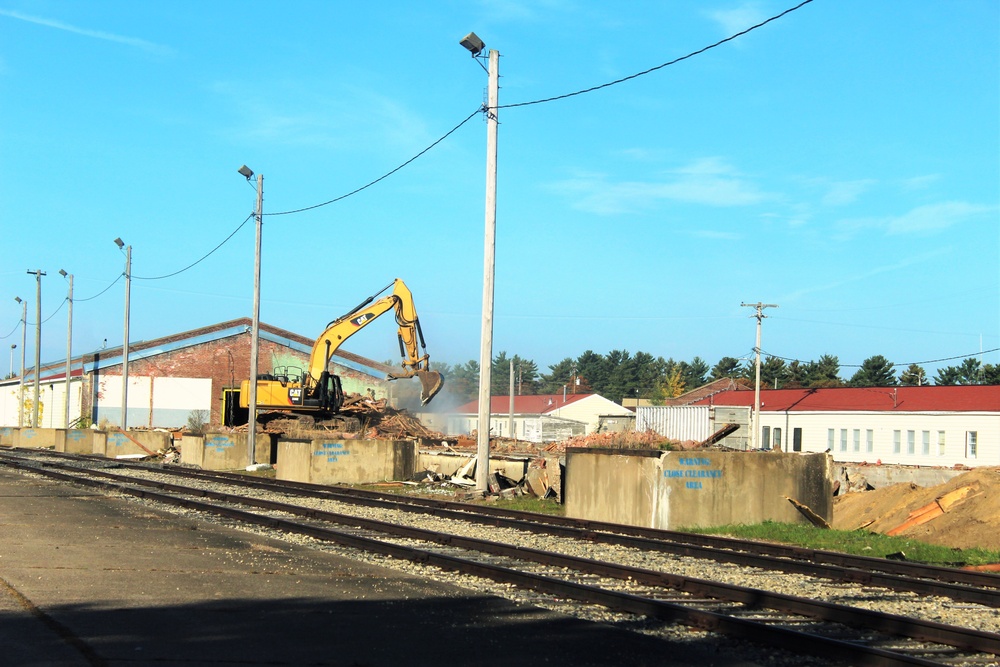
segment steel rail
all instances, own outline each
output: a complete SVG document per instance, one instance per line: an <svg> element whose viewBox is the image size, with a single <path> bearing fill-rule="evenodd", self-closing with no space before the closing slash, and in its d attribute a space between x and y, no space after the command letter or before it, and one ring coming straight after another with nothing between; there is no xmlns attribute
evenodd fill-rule
<svg viewBox="0 0 1000 667"><path fill-rule="evenodd" d="M237 474L169 468L159 468L129 462L124 466L178 476L216 481L223 479L230 483L246 487L267 489L291 495L296 494L368 505L425 513L443 518L459 519L499 527L506 527L621 546L825 578L837 581L943 597L1000 608L1000 576L992 574L882 559L758 542L652 529L470 505L296 482L276 482Z"/></svg>
<svg viewBox="0 0 1000 667"><path fill-rule="evenodd" d="M267 480L229 472L195 470L127 461L116 461L114 465L170 475L217 481L222 479L236 485L362 504L430 514L444 518L460 518L488 525L507 527L630 547L826 578L842 582L876 586L950 598L1000 608L1000 577L996 574L803 548L794 546L631 526L509 510L341 487L335 487L299 482ZM102 457L46 452L50 456L74 460L108 461ZM518 522L528 522L539 527L526 526ZM20 450L29 453L37 450Z"/></svg>
<svg viewBox="0 0 1000 667"><path fill-rule="evenodd" d="M114 465L170 475L217 481L222 478L232 484L373 506L427 513L444 518L460 518L454 512L469 521L574 538L584 537L593 541L762 568L821 577L842 582L876 586L950 598L1000 608L1000 575L990 573L847 554L757 541L663 530L510 510L336 486L329 486L300 482L268 480L230 472L197 470L129 461L116 461ZM50 456L74 460L108 461L102 457L46 452ZM539 527L534 529L518 522L528 522ZM19 450L29 453L37 450Z"/></svg>
<svg viewBox="0 0 1000 667"><path fill-rule="evenodd" d="M437 544L539 563L544 565L572 569L594 575L633 581L649 586L666 587L692 594L743 604L754 608L762 607L856 627L970 650L1000 654L1000 635L894 615L886 614L754 589L569 556L471 538L450 535L374 520L339 514L267 500L248 498L231 494L124 476L99 470L81 469L49 463L48 468L57 467L111 480L111 485L49 470L40 472L64 480L107 488L165 502L161 494L151 494L141 489L130 490L129 485L148 487L291 514ZM210 504L210 511L231 517L229 511ZM37 470L37 466L13 463L17 467ZM172 496L171 503L190 507Z"/></svg>

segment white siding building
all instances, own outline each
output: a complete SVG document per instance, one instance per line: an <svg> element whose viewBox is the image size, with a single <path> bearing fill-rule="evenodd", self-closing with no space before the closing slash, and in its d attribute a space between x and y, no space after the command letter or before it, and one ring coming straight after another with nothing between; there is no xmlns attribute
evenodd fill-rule
<svg viewBox="0 0 1000 667"><path fill-rule="evenodd" d="M759 449L781 449L786 451L829 452L838 463L874 463L944 467L1000 466L1000 386L948 386L761 390L760 431L753 446ZM753 391L729 391L717 394L704 402L717 410L724 406L753 406Z"/></svg>
<svg viewBox="0 0 1000 667"><path fill-rule="evenodd" d="M495 437L514 438L531 442L549 442L562 440L577 435L583 435L610 430L622 430L619 422L633 419L632 411L599 395L594 394L514 396L513 433L510 427L511 417L510 396L495 396L491 398L490 434ZM457 408L448 418L448 432L452 434L469 434L478 429L478 401L473 401Z"/></svg>

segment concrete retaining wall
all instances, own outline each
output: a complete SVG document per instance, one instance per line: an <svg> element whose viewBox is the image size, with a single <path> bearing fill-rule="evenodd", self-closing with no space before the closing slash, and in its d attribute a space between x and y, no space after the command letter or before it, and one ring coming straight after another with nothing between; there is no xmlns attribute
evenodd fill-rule
<svg viewBox="0 0 1000 667"><path fill-rule="evenodd" d="M172 445L172 436L169 432L157 431L128 431L127 435L120 431L111 431L106 434L106 438L101 452L102 443L95 439L94 444L95 449L93 453L112 458L119 456L136 455L149 455L149 452L156 452ZM142 445L141 448L136 441Z"/></svg>
<svg viewBox="0 0 1000 667"><path fill-rule="evenodd" d="M246 467L249 459L247 433L208 433L201 435L185 433L180 444L181 463L200 467L209 470L227 470L242 469ZM256 463L274 463L272 437L266 433L257 433L255 437L256 444L254 451Z"/></svg>
<svg viewBox="0 0 1000 667"><path fill-rule="evenodd" d="M24 448L41 448L55 449L64 445L65 439L65 430L52 428L21 428L16 430L16 434L14 437L14 446Z"/></svg>
<svg viewBox="0 0 1000 667"><path fill-rule="evenodd" d="M787 454L776 452L664 452L648 450L606 450L570 447L566 453L566 466L564 483L566 514L570 517L674 530L686 527L708 527L733 523L752 524L768 520L790 523L809 522L785 497L794 498L828 521L832 520L832 459L825 454Z"/></svg>
<svg viewBox="0 0 1000 667"><path fill-rule="evenodd" d="M393 480L408 480L413 476L416 457L416 445L412 441L366 440L278 440L276 479L321 484L353 484L370 483Z"/></svg>
<svg viewBox="0 0 1000 667"><path fill-rule="evenodd" d="M74 454L92 454L96 452L103 453L106 449L106 441L107 435L105 432L88 429L71 429L66 431L62 446L57 443L56 447L56 451Z"/></svg>
<svg viewBox="0 0 1000 667"><path fill-rule="evenodd" d="M837 478L842 482L842 489L859 485L867 484L876 489L900 483L912 483L924 487L930 487L945 483L954 477L966 473L968 469L918 467L912 466L880 465L882 466L845 464L835 463Z"/></svg>

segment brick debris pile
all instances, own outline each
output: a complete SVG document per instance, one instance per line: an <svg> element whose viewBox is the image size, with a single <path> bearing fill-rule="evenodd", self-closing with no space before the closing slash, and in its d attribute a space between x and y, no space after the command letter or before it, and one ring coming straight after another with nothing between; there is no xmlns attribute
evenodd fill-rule
<svg viewBox="0 0 1000 667"><path fill-rule="evenodd" d="M403 440L408 439L444 439L444 434L426 428L420 421L403 409L397 409L388 405L386 399L378 399L354 393L346 396L338 417L355 418L360 425L360 431L348 432L334 430L321 424L311 425L308 420L300 422L297 417L283 413L262 413L259 419L263 432L282 434L292 437L307 437L315 433L321 433L326 437L330 437ZM237 430L246 430L246 425Z"/></svg>

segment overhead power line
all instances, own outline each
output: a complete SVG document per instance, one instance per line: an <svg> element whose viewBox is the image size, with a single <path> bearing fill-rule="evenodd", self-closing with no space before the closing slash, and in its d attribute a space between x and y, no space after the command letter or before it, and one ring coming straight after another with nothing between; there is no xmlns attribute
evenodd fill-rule
<svg viewBox="0 0 1000 667"><path fill-rule="evenodd" d="M83 298L74 298L74 302L84 302L88 301L93 300L101 296L113 287L120 280L124 277L124 273L121 273L109 285L100 292L95 295L91 297Z"/></svg>
<svg viewBox="0 0 1000 667"><path fill-rule="evenodd" d="M482 105L449 131L415 155L388 172L364 185L354 190L324 202L314 205L297 209L279 212L265 213L264 216L273 216L288 215L313 210L340 201L356 194L374 185L402 169L422 156L460 128L479 113L486 111L486 106Z"/></svg>
<svg viewBox="0 0 1000 667"><path fill-rule="evenodd" d="M797 10L814 0L804 0L803 2L744 30L723 39L717 42L682 56L643 71L609 82L573 92L557 96L532 101L499 105L499 109L528 106L551 102L585 94L606 88L635 79L681 62L720 46L783 17L788 14Z"/></svg>
<svg viewBox="0 0 1000 667"><path fill-rule="evenodd" d="M579 91L553 97L526 102L501 105L497 108L512 108L539 104L563 99L602 89L637 78L694 57L736 39L770 23L812 2L814 0L805 0L799 4L746 29L712 44L665 63L623 78ZM419 158L460 128L480 112L489 112L489 108L484 104L449 131L421 151L392 170L356 189L327 201L314 205L286 211L266 213L265 216L275 216L295 214L315 209L340 201L356 194L387 178Z"/></svg>
<svg viewBox="0 0 1000 667"><path fill-rule="evenodd" d="M558 96L526 102L502 105L498 108L508 108L534 105L572 97L602 89L643 76L691 58L727 43L801 8L814 0L805 0L799 4L746 29L712 44L662 64L620 79L589 88ZM431 150L463 126L476 115L483 112L490 112L484 103L450 130L413 156L389 171L367 183L347 193L321 203L301 208L277 212L265 213L266 217L296 214L320 208L343 200L361 192L378 183L404 168ZM189 270L209 257L231 239L255 214L251 213L230 235L214 248L196 261L174 272L158 276L140 276L132 274L132 278L139 280L160 280L172 277ZM102 295L121 279L122 274L106 288L93 297L74 299L80 302L92 300Z"/></svg>
<svg viewBox="0 0 1000 667"><path fill-rule="evenodd" d="M911 365L921 365L937 363L959 359L973 358L981 354L985 354L1000 351L1000 347L987 350L980 350L972 353L937 359L923 361L905 362L901 363L891 362L895 367L907 367ZM792 358L788 358L762 351L766 356L788 362L807 363L812 363L812 361L803 360ZM849 368L861 368L864 364L840 364L838 361L838 366Z"/></svg>
<svg viewBox="0 0 1000 667"><path fill-rule="evenodd" d="M255 213L251 213L247 217L234 231L215 247L210 251L199 259L185 267L174 272L160 276L150 277L137 276L133 273L131 277L138 280L159 280L175 276L192 268L210 256L230 240L248 221L254 217Z"/></svg>

